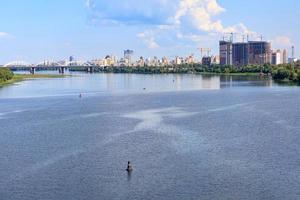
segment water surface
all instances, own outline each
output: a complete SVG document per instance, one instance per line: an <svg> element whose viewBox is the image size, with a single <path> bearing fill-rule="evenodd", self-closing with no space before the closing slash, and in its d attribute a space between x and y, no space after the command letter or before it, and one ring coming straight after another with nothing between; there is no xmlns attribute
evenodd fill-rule
<svg viewBox="0 0 300 200"><path fill-rule="evenodd" d="M300 123L300 91L298 87L281 87L268 80L251 77L230 77L187 75L84 74L79 73L71 77L59 79L50 79L30 80L6 87L0 89L0 178L0 199L28 200L33 199L55 200L100 199L300 199L300 194L300 137L299 133ZM129 175L125 170L128 159L132 162L135 170ZM79 93L83 94L82 98L77 97Z"/></svg>

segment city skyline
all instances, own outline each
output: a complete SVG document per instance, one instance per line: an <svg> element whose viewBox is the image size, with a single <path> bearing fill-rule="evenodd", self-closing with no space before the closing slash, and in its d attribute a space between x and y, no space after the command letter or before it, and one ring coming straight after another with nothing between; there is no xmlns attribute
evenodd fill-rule
<svg viewBox="0 0 300 200"><path fill-rule="evenodd" d="M12 0L2 2L0 29L0 63L4 64L14 60L23 60L33 63L41 62L46 59L60 60L74 54L79 60L89 60L104 57L111 54L121 57L124 49L134 49L137 57L141 56L150 57L156 56L163 57L187 56L194 53L196 57L200 55L197 48L202 47L213 49L213 54L218 55L218 44L223 35L233 32L240 33L236 36L236 40L247 34L257 37L263 35L264 39L272 42L272 49L286 49L290 52L291 45L296 46L296 57L300 57L297 47L300 42L297 36L297 10L300 6L299 2L292 0L274 3L269 0L262 2L257 0L241 2L234 2L227 0L182 0L178 1L158 0L143 2L133 0L125 1L115 0L111 1L95 0L60 1L56 0L45 2Z"/></svg>

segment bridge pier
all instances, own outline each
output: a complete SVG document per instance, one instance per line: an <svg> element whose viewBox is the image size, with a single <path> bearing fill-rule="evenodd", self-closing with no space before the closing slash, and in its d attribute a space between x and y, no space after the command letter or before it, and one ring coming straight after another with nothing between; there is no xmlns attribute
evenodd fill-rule
<svg viewBox="0 0 300 200"><path fill-rule="evenodd" d="M65 72L65 67L59 67L59 73L64 74Z"/></svg>
<svg viewBox="0 0 300 200"><path fill-rule="evenodd" d="M35 67L31 67L30 70L30 74L34 75L35 73Z"/></svg>
<svg viewBox="0 0 300 200"><path fill-rule="evenodd" d="M87 66L87 72L89 73L93 73L94 71L94 70L93 66L89 66L88 68Z"/></svg>

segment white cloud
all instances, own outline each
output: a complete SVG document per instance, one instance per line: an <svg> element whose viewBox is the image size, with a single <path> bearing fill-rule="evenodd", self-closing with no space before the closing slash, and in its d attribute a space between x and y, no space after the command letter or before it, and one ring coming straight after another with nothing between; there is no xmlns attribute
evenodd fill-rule
<svg viewBox="0 0 300 200"><path fill-rule="evenodd" d="M146 42L148 46L150 49L156 48L160 47L159 46L155 40L154 37L150 37L147 41L146 39Z"/></svg>
<svg viewBox="0 0 300 200"><path fill-rule="evenodd" d="M97 20L102 23L109 24L142 25L147 26L146 30L141 31L137 36L145 42L149 48L158 48L166 40L173 39L174 44L180 40L195 42L195 41L200 42L206 40L214 34L219 36L225 33L229 33L234 32L244 34L250 34L255 33L242 23L238 22L230 26L225 26L219 15L226 11L222 6L218 4L217 0L153 0L149 1L131 0L109 0L87 0L86 3L92 14L92 20Z"/></svg>
<svg viewBox="0 0 300 200"><path fill-rule="evenodd" d="M3 38L10 38L13 37L9 34L5 32L0 32L0 39Z"/></svg>
<svg viewBox="0 0 300 200"><path fill-rule="evenodd" d="M287 47L292 46L292 44L291 39L287 36L277 36L274 40L274 45L282 46L286 46Z"/></svg>
<svg viewBox="0 0 300 200"><path fill-rule="evenodd" d="M200 31L220 33L237 32L245 34L252 32L242 23L239 23L231 26L225 27L220 19L212 19L220 14L226 10L218 4L216 0L181 0L178 8L174 17L175 22L178 24L183 24L182 21L189 22L196 28Z"/></svg>
<svg viewBox="0 0 300 200"><path fill-rule="evenodd" d="M99 22L105 22L110 21L117 22L123 24L141 24L158 25L171 23L168 18L173 15L171 14L175 9L176 4L173 3L179 0L150 0L152 1L129 0L123 1L125 0L87 0L86 3L87 7L90 8L93 17L96 17Z"/></svg>
<svg viewBox="0 0 300 200"><path fill-rule="evenodd" d="M220 6L217 2L216 0L206 0L207 2L207 9L211 14L215 14L216 15L221 13L225 11L225 9Z"/></svg>
<svg viewBox="0 0 300 200"><path fill-rule="evenodd" d="M177 38L179 39L192 41L193 42L200 43L204 41L211 42L212 42L213 38L211 35L205 35L189 34L183 34L180 32L177 33Z"/></svg>
<svg viewBox="0 0 300 200"><path fill-rule="evenodd" d="M86 0L85 5L86 3L86 7L91 9L95 7L94 1L92 0Z"/></svg>
<svg viewBox="0 0 300 200"><path fill-rule="evenodd" d="M158 48L159 46L155 40L154 35L155 35L153 31L145 31L143 32L138 34L137 37L140 38L146 43L147 47L151 49Z"/></svg>

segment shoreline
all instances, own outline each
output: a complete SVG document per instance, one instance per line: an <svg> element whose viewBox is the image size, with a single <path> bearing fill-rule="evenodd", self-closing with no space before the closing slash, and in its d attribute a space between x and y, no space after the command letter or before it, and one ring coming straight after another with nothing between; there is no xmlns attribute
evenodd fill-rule
<svg viewBox="0 0 300 200"><path fill-rule="evenodd" d="M266 78L268 77L280 84L287 85L298 85L299 87L299 83L286 79L285 80L281 80L275 79L266 75L262 76L258 73L250 73L252 72L246 73L224 73L204 72L184 73L146 73L130 72L124 73L126 72L107 72L101 71L103 72L94 72L96 73L100 73L107 74L111 73L116 74L140 74L149 75L170 74L174 74L172 75L179 74L177 75L184 74L188 74L201 75L206 76L204 75L213 76L240 76L247 77L245 76L257 77ZM73 75L57 74L33 74L35 75L29 74L14 74L13 78L7 81L3 82L0 83L0 88L9 85L27 80L40 79L64 78L72 76Z"/></svg>
<svg viewBox="0 0 300 200"><path fill-rule="evenodd" d="M38 79L55 78L64 78L71 75L64 75L48 74L33 74L35 75L29 74L14 74L13 78L4 82L2 82L0 83L0 87L1 87L12 84L23 81L28 80L34 79Z"/></svg>
<svg viewBox="0 0 300 200"><path fill-rule="evenodd" d="M182 75L187 74L204 75L208 75L225 76L255 76L260 77L262 76L258 73L253 73L249 72L245 73L224 73L206 72L191 72L183 73L177 72L171 73L173 72L163 73L159 73L135 72L116 72L102 71L100 72L94 72L95 74L99 73L106 74L135 74L152 75L166 75L164 74L171 75ZM81 71L72 71L75 72L83 72ZM266 73L263 77L267 77Z"/></svg>

